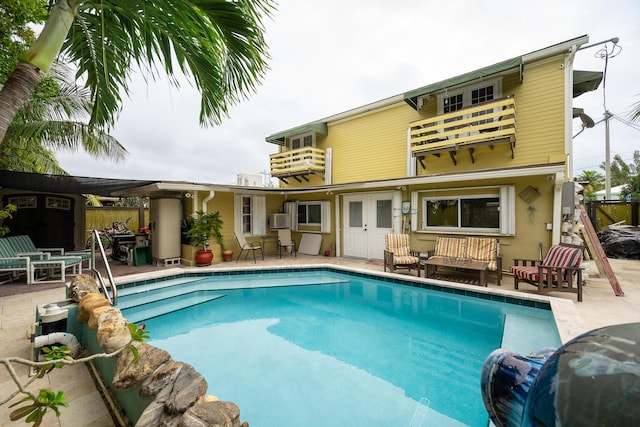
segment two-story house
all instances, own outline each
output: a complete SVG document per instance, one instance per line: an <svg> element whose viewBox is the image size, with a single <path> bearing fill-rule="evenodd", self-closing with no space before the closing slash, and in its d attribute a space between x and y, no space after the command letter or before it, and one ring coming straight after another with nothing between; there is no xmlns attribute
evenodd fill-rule
<svg viewBox="0 0 640 427"><path fill-rule="evenodd" d="M585 35L538 50L344 112L270 135L265 140L278 146L278 152L270 156L271 174L280 180L284 194L281 211L292 213L293 231L323 232L323 242L334 244L338 256L382 259L384 235L391 232L411 233L411 248L424 251L433 247L436 236L446 234L499 236L504 257L536 256L559 240L562 217L562 187L572 176L572 122L575 116L573 101L580 94L597 88L602 78L602 73L573 70L573 61L578 49L589 41Z"/></svg>
<svg viewBox="0 0 640 427"><path fill-rule="evenodd" d="M192 261L194 249L180 239L180 220L196 211L220 211L224 223L223 234L226 246L239 253L233 234L244 234L247 240L262 239L268 253L274 253L272 214L281 213L299 246L302 236L321 237L319 252L338 256L383 259L384 237L389 232L410 232L412 249L423 251L433 248L437 235L484 235L498 237L506 267L513 257L536 257L560 239L563 216L563 184L572 178L572 122L579 113L573 100L582 93L597 89L603 73L573 70L573 61L580 48L588 43L588 36L580 36L545 48L411 90L407 92L270 135L265 140L278 148L270 157L271 175L282 182L279 188L173 182L126 183L130 188L117 194L151 196L151 229L155 237L154 259ZM76 232L76 246L85 241L84 231ZM0 195L10 202L9 181Z"/></svg>

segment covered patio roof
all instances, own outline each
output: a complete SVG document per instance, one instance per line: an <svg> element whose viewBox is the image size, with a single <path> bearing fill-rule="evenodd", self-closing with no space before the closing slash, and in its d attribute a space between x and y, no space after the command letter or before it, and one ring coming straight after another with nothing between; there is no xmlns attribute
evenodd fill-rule
<svg viewBox="0 0 640 427"><path fill-rule="evenodd" d="M101 196L117 196L123 191L152 184L157 181L117 179L73 176L19 172L0 170L0 188L7 188L31 191L45 192L67 194L89 194Z"/></svg>

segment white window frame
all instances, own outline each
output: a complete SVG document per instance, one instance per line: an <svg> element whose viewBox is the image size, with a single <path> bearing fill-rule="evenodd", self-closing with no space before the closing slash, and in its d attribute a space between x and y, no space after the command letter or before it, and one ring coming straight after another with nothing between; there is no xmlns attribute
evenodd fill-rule
<svg viewBox="0 0 640 427"><path fill-rule="evenodd" d="M320 205L321 213L321 223L299 223L303 226L320 226L320 233L331 233L331 218L330 201L326 200L318 200L316 201L308 201L300 202L296 201L292 202L285 202L284 207L285 212L291 215L291 230L296 231L313 232L306 230L299 230L298 215L298 205Z"/></svg>
<svg viewBox="0 0 640 427"><path fill-rule="evenodd" d="M266 210L265 195L237 194L235 195L234 224L234 232L241 233L246 236L264 236L266 233ZM248 214L250 218L251 231L246 233L243 229L243 219L244 215L243 208L243 202L245 198L250 198L250 211Z"/></svg>
<svg viewBox="0 0 640 427"><path fill-rule="evenodd" d="M316 132L306 132L301 134L300 134L289 137L289 147L291 150L300 148L309 147L316 147ZM295 147L296 142L294 141L299 141L299 146ZM304 140L309 137L311 139Z"/></svg>
<svg viewBox="0 0 640 427"><path fill-rule="evenodd" d="M463 108L473 105L471 102L471 94L473 90L479 89L485 87L493 86L494 100L502 97L502 77L487 80L453 90L447 90L438 94L437 97L438 107L438 115L444 114L444 99L460 94L463 94Z"/></svg>
<svg viewBox="0 0 640 427"><path fill-rule="evenodd" d="M510 185L495 187L482 187L487 192L476 193L473 188L461 189L454 188L446 190L434 191L436 190L414 192L414 197L418 197L420 201L421 210L419 231L425 232L463 234L478 233L476 234L507 235L515 235L515 186ZM460 224L460 214L461 204L458 202L458 225L454 227L434 226L427 226L427 201L446 200L477 199L484 198L495 198L497 196L499 200L499 228L462 227ZM469 193L464 193L466 189Z"/></svg>

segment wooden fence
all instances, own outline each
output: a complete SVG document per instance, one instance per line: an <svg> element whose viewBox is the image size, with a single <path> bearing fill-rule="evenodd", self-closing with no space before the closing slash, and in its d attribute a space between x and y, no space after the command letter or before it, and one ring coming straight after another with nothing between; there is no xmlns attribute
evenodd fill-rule
<svg viewBox="0 0 640 427"><path fill-rule="evenodd" d="M144 208L144 222L140 225L140 208L136 207L86 207L86 224L85 228L88 236L89 230L98 229L111 228L114 222L126 223L128 229L135 233L139 228L148 226L149 222L149 208Z"/></svg>
<svg viewBox="0 0 640 427"><path fill-rule="evenodd" d="M628 202L622 201L606 200L608 201L595 201L585 202L585 208L592 223L596 231L600 231L607 226L618 223L626 225L638 226L640 202L639 200L633 200Z"/></svg>

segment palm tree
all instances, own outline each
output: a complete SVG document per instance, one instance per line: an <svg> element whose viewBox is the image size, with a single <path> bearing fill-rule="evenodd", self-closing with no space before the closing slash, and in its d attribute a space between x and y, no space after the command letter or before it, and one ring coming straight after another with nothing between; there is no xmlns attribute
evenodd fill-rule
<svg viewBox="0 0 640 427"><path fill-rule="evenodd" d="M274 7L270 0L83 0L55 0L46 23L36 41L22 58L0 92L0 141L2 141L13 119L60 53L78 67L77 77L84 78L91 95L92 112L89 126L112 126L122 103L120 91L127 93L126 79L134 66L149 68L153 77L157 76L157 63L161 62L172 83L178 87L177 70L192 78L201 95L200 123L204 125L219 123L232 105L247 97L254 90L266 71L268 55L264 38L262 19L270 14Z"/></svg>
<svg viewBox="0 0 640 427"><path fill-rule="evenodd" d="M104 158L116 161L122 160L126 154L126 149L100 126L91 126L82 121L90 115L91 109L88 90L78 87L68 77L71 71L57 63L47 79L51 81L43 91L40 87L38 92L47 92L38 96L32 96L20 110L8 128L4 139L0 144L0 168L15 171L42 173L67 174L57 163L54 152L62 149L75 150L82 146L86 152L96 158Z"/></svg>
<svg viewBox="0 0 640 427"><path fill-rule="evenodd" d="M585 170L576 178L579 182L584 184L584 195L586 200L595 200L596 198L595 193L600 190L604 188L605 177L600 173L596 171L590 170Z"/></svg>

